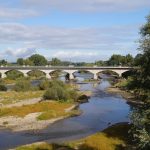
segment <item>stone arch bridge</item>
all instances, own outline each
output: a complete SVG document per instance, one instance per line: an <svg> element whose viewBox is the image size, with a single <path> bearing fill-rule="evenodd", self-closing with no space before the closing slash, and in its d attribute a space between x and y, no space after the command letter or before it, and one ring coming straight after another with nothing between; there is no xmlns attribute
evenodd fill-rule
<svg viewBox="0 0 150 150"><path fill-rule="evenodd" d="M73 74L78 71L87 71L93 74L94 75L94 79L97 79L98 78L97 74L99 73L107 70L112 71L116 73L121 77L122 75L122 73L129 71L133 69L133 67L120 67L122 66L118 67L82 67L66 66L61 67L59 66L8 66L6 67L0 67L1 78L5 78L8 71L15 70L22 72L25 75L23 76L28 76L28 72L32 71L33 70L38 70L44 72L47 78L51 79L50 73L55 71L58 70L65 72L69 74L69 79L74 79L74 75Z"/></svg>

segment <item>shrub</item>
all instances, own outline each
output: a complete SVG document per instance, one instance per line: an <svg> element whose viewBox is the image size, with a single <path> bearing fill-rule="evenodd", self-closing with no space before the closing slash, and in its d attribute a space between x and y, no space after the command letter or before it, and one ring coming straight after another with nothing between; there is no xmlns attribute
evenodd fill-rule
<svg viewBox="0 0 150 150"><path fill-rule="evenodd" d="M44 99L51 100L53 100L66 101L64 102L72 100L77 101L78 97L78 93L74 90L69 87L69 84L67 87L66 84L59 80L55 80L53 81L43 81L40 85L40 89L45 89L43 90L47 89L43 96Z"/></svg>
<svg viewBox="0 0 150 150"><path fill-rule="evenodd" d="M39 85L39 89L41 90L45 90L49 88L50 86L50 84L48 80L46 80L42 81Z"/></svg>
<svg viewBox="0 0 150 150"><path fill-rule="evenodd" d="M59 80L54 80L49 82L49 87L60 86L61 87L66 88L66 86L63 81Z"/></svg>
<svg viewBox="0 0 150 150"><path fill-rule="evenodd" d="M72 90L69 91L70 98L76 102L78 99L79 98L79 94L76 92L78 91Z"/></svg>
<svg viewBox="0 0 150 150"><path fill-rule="evenodd" d="M7 91L7 87L5 85L1 84L0 85L0 91Z"/></svg>
<svg viewBox="0 0 150 150"><path fill-rule="evenodd" d="M54 100L64 100L65 101L69 99L69 93L68 95L67 90L66 92L64 88L63 90L63 88L59 86L55 86L55 87L48 88L48 89L44 94L43 98L45 99Z"/></svg>
<svg viewBox="0 0 150 150"><path fill-rule="evenodd" d="M24 80L23 81L19 81L15 84L14 89L14 90L18 92L21 91L28 91L32 89L32 87L30 81Z"/></svg>
<svg viewBox="0 0 150 150"><path fill-rule="evenodd" d="M60 86L59 87L67 88L63 82L58 80L49 81L47 80L43 80L39 85L39 89L41 90L45 90L49 88L56 87Z"/></svg>

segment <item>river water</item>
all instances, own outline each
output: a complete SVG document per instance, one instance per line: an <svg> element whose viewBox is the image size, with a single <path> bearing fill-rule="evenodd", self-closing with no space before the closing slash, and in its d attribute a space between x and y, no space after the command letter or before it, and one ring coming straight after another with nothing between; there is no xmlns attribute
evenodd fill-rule
<svg viewBox="0 0 150 150"><path fill-rule="evenodd" d="M45 129L39 131L27 132L20 132L14 133L9 130L1 130L0 133L0 150L3 150L25 144L42 141L46 141L50 143L55 142L65 142L71 140L79 139L95 133L99 131L101 131L111 125L121 122L128 122L130 121L128 116L131 109L129 105L126 102L120 95L116 94L110 94L106 92L106 87L107 89L110 85L110 84L107 79L108 78L103 78L100 84L95 84L91 83L85 84L80 84L80 90L83 91L89 90L93 91L93 96L90 98L88 103L80 104L79 108L82 112L83 113L79 116L74 117L62 120L54 123L55 124L50 125Z"/></svg>

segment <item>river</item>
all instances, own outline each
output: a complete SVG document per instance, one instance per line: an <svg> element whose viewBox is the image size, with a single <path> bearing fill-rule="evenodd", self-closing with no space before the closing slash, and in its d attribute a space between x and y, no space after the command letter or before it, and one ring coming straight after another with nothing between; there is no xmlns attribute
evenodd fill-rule
<svg viewBox="0 0 150 150"><path fill-rule="evenodd" d="M106 87L107 89L110 85L111 86L107 79L108 78L103 78L99 84L87 83L89 84L80 84L80 90L82 91L89 90L93 91L93 94L90 99L88 103L80 104L79 108L82 112L83 113L79 116L74 117L62 120L54 123L55 124L50 125L45 129L39 131L27 132L18 132L14 133L9 130L1 130L0 133L0 150L6 150L6 149L15 147L21 145L42 141L46 141L50 143L55 142L65 142L71 140L79 139L95 133L99 131L101 131L111 125L122 122L128 122L130 121L128 116L131 109L129 105L127 104L125 99L123 99L120 95L116 94L110 94L106 92Z"/></svg>

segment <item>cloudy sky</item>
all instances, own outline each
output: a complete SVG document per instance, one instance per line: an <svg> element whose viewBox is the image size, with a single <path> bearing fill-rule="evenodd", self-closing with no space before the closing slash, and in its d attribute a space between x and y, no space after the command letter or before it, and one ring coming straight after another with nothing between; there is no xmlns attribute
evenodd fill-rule
<svg viewBox="0 0 150 150"><path fill-rule="evenodd" d="M129 53L135 56L137 53L138 41L140 37L139 32L140 27L145 23L145 18L150 12L150 0L9 0L11 1L4 0L0 0L0 59L6 59L9 61L14 61L18 58L21 57L25 58L35 53L41 54L50 59L53 57L57 57L63 60L80 61L84 61L107 60L113 53L125 55Z"/></svg>

